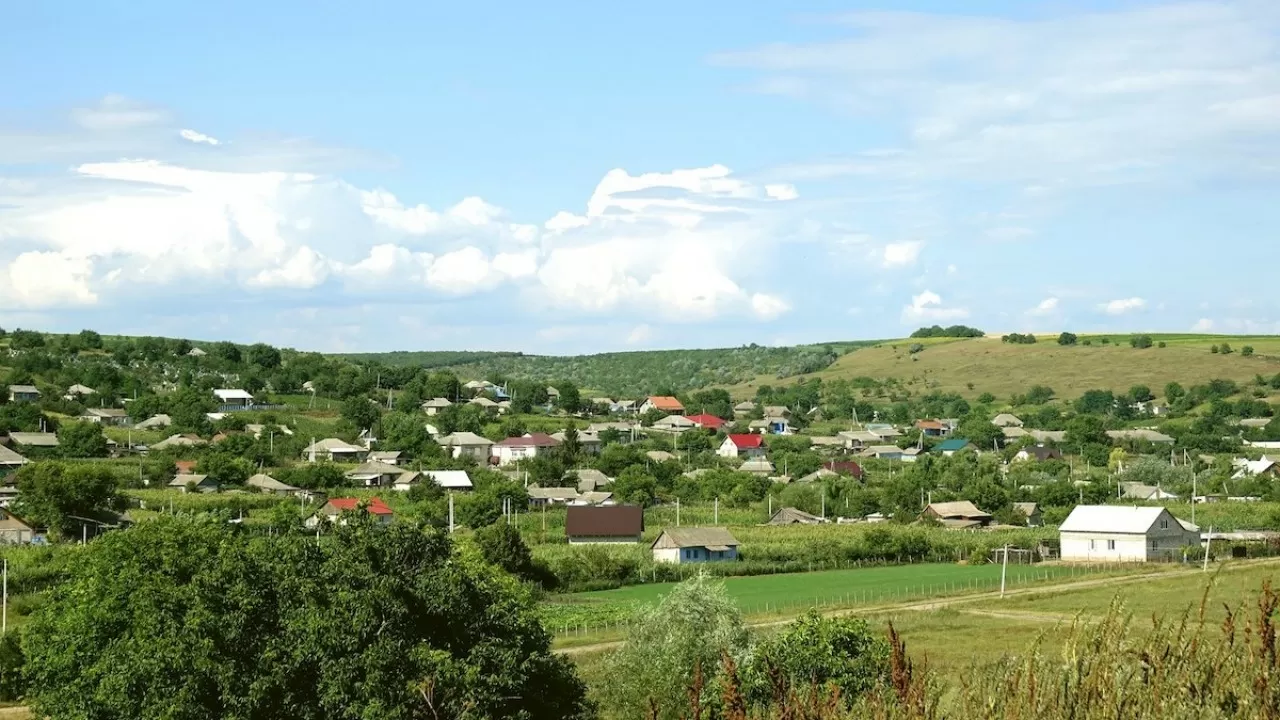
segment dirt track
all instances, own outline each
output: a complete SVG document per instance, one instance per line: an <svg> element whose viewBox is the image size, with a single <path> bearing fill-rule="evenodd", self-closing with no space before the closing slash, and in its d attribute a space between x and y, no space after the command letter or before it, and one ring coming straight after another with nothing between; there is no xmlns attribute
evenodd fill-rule
<svg viewBox="0 0 1280 720"><path fill-rule="evenodd" d="M1203 573L1199 568L1189 568L1184 570L1168 571L1086 579L1007 590L1004 597L1017 597L1111 586L1121 586L1152 579L1190 576ZM930 611L987 600L1000 600L1000 592L994 591L929 600L877 605L823 612L823 616L832 617L852 615L875 615L908 611ZM587 654L613 649L621 645L623 641L610 641L557 649L558 653L569 655ZM1259 560L1237 561L1219 568L1222 573L1263 565L1280 563L1280 557ZM748 627L754 629L775 627L791 623L795 616L746 623ZM984 608L980 613L995 614L1001 613Z"/></svg>

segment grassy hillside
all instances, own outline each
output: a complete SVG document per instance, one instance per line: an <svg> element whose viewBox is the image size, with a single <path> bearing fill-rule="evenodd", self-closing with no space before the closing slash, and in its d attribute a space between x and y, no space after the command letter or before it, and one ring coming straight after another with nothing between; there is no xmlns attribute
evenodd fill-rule
<svg viewBox="0 0 1280 720"><path fill-rule="evenodd" d="M1140 383L1158 391L1169 381L1192 384L1218 378L1247 382L1260 374L1268 378L1280 372L1280 336L1151 335L1155 342L1165 342L1167 347L1130 348L1128 335L1101 336L1080 336L1081 343L1088 339L1090 345L1059 346L1054 335L1029 345L1003 343L999 338L903 340L885 341L845 355L827 367L792 380L817 377L825 381L863 377L900 379L914 390L956 392L973 398L987 391L1002 399L1038 384L1051 386L1061 398L1073 398L1090 389L1126 390ZM750 396L758 385L776 383L773 377L762 377L730 388L732 395ZM1210 346L1228 343L1235 352L1228 355L1210 353ZM925 349L910 354L910 345L919 342ZM1240 354L1245 345L1255 350L1250 358Z"/></svg>
<svg viewBox="0 0 1280 720"><path fill-rule="evenodd" d="M773 381L826 368L852 350L879 341L863 341L784 347L743 346L735 348L629 352L574 356L543 356L514 353L471 353L478 357L445 363L437 362L441 356L462 355L467 353L388 353L344 356L353 359L399 365L422 365L454 371L462 378L483 378L498 376L517 379L568 380L580 386L618 395L641 395L662 389L685 390L717 385L731 385L766 377Z"/></svg>

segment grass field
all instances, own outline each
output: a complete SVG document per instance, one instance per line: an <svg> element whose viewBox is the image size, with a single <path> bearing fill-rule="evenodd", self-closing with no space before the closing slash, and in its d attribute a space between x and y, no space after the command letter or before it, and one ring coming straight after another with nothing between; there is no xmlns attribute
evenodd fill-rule
<svg viewBox="0 0 1280 720"><path fill-rule="evenodd" d="M1167 342L1165 348L1132 349L1128 344L1129 334L1109 336L1080 336L1093 344L1059 347L1054 336L1044 336L1034 345L1005 344L997 337L969 339L895 340L855 350L819 372L786 379L787 384L807 378L820 378L825 381L863 377L900 379L917 393L939 390L974 397L988 391L1003 400L1038 384L1051 386L1060 398L1074 399L1088 389L1126 390L1140 383L1157 390L1172 380L1188 386L1217 378L1247 382L1259 374L1270 377L1280 372L1280 336L1151 335L1154 340ZM734 396L752 396L758 384L778 384L778 379L766 376L729 389ZM1211 345L1229 343L1236 352L1226 355L1209 353ZM911 355L907 348L917 341L925 346L924 351ZM1247 345L1254 347L1253 357L1242 357L1240 349ZM1108 337L1110 344L1101 344L1102 337Z"/></svg>

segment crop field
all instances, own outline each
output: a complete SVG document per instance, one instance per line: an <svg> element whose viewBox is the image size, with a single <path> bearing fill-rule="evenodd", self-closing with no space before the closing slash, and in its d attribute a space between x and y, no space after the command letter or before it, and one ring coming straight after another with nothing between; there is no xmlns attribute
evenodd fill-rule
<svg viewBox="0 0 1280 720"><path fill-rule="evenodd" d="M728 592L749 619L797 614L809 608L848 608L948 596L999 589L1002 569L999 565L965 565L945 563L920 564L726 578L723 582ZM579 593L554 597L543 605L543 618L552 632L562 635L583 635L593 630L607 630L623 625L640 605L657 602L673 587L673 583L654 583L603 591ZM1008 588L1023 587L1035 583L1053 582L1105 572L1120 573L1134 572L1134 567L1088 567L1064 565L1009 565L1006 582ZM690 576L697 572L697 568L689 568Z"/></svg>
<svg viewBox="0 0 1280 720"><path fill-rule="evenodd" d="M1080 335L1080 341L1089 340L1091 345L1059 346L1054 336L1043 336L1033 345L1005 344L999 338L902 340L889 341L847 353L823 370L785 380L786 385L807 378L820 378L824 381L869 377L877 379L898 378L917 394L932 391L955 392L973 398L987 391L1004 400L1035 385L1049 385L1060 398L1072 399L1091 389L1127 390L1138 383L1159 389L1172 380L1188 385L1219 378L1247 382L1259 374L1270 377L1280 372L1280 339L1274 336L1150 335L1157 342L1166 342L1165 348L1134 349L1128 345L1129 334L1110 336ZM728 388L734 396L751 396L759 384L779 384L775 377L763 376L751 382ZM1228 342L1235 352L1229 355L1209 353L1210 346ZM1239 351L1246 345L1254 347L1254 356L1244 357ZM907 349L918 341L925 349L912 355Z"/></svg>

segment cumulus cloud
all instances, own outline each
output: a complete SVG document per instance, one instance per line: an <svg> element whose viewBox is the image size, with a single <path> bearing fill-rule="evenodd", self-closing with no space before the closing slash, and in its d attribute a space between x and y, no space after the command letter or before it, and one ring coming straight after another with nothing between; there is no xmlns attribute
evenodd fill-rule
<svg viewBox="0 0 1280 720"><path fill-rule="evenodd" d="M1057 310L1059 306L1059 299L1055 297L1049 297L1040 302L1037 306L1028 311L1029 315L1042 316L1051 314Z"/></svg>
<svg viewBox="0 0 1280 720"><path fill-rule="evenodd" d="M911 304L903 308L902 319L904 323L929 322L937 322L964 319L969 316L968 308L956 307L945 307L941 297L932 291L926 290L921 293L912 297Z"/></svg>
<svg viewBox="0 0 1280 720"><path fill-rule="evenodd" d="M891 243L884 246L882 250L882 263L884 267L889 268L909 266L915 264L923 247L923 243L919 241L908 241L910 242Z"/></svg>
<svg viewBox="0 0 1280 720"><path fill-rule="evenodd" d="M789 304L780 298L775 296L760 293L756 293L751 298L751 307L754 314L762 320L771 320L776 318L787 312L790 308Z"/></svg>
<svg viewBox="0 0 1280 720"><path fill-rule="evenodd" d="M1132 297L1130 298L1118 299L1110 301L1099 306L1100 309L1107 314L1117 316L1144 309L1147 305L1147 301L1139 297Z"/></svg>
<svg viewBox="0 0 1280 720"><path fill-rule="evenodd" d="M648 342L653 336L653 330L651 326L647 324L640 324L631 329L626 338L625 342L629 345L640 345Z"/></svg>
<svg viewBox="0 0 1280 720"><path fill-rule="evenodd" d="M190 129L183 129L179 131L180 137L193 143L216 146L221 143L218 139L203 133Z"/></svg>
<svg viewBox="0 0 1280 720"><path fill-rule="evenodd" d="M1207 318L1201 318L1192 326L1191 331L1196 332L1205 333L1210 332L1214 329L1215 325L1211 319Z"/></svg>

